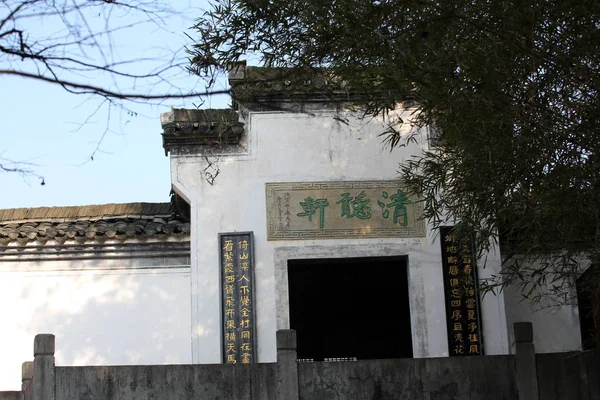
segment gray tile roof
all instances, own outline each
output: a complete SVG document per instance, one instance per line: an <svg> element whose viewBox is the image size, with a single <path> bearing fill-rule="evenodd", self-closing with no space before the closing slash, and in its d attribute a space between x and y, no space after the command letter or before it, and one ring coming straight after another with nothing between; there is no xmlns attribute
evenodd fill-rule
<svg viewBox="0 0 600 400"><path fill-rule="evenodd" d="M103 241L109 239L125 240L130 239L162 238L169 236L181 236L190 233L190 223L177 215L171 203L127 203L66 207L47 207L10 209L0 210L0 245L6 245L12 242L24 244L37 241L43 243L49 240L63 241L73 239L81 242L90 241Z"/></svg>

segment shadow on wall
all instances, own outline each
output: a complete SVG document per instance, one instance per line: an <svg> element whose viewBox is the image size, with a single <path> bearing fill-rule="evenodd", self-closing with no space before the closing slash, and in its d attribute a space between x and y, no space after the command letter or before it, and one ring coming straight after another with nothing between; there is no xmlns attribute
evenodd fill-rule
<svg viewBox="0 0 600 400"><path fill-rule="evenodd" d="M0 298L4 298L5 307L0 311L0 317L3 322L3 341L7 348L2 350L3 356L0 365L0 390L19 388L21 363L33 359L32 344L36 333L51 333L56 335L57 341L56 365L82 365L168 364L191 362L189 268L157 268L143 269L139 267L134 269L117 270L113 268L68 272L57 271L4 273L0 285ZM43 263L35 263L30 270Z"/></svg>

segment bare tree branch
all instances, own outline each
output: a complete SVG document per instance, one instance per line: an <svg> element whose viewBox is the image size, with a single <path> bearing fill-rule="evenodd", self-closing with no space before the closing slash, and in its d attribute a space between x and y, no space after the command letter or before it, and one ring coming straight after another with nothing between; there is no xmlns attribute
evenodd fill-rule
<svg viewBox="0 0 600 400"><path fill-rule="evenodd" d="M45 180L43 176L37 174L35 171L36 164L30 162L24 161L15 161L7 159L0 157L0 171L19 174L25 179L29 177L34 177L40 179L40 184L45 186Z"/></svg>
<svg viewBox="0 0 600 400"><path fill-rule="evenodd" d="M83 95L86 101L97 99L100 103L93 116L102 108L104 114L109 116L116 110L126 111L130 115L135 115L127 104L160 104L166 100L201 98L214 95L229 94L229 90L198 90L185 83L177 85L177 80L191 75L186 67L189 63L183 44L175 48L155 48L146 50L152 39L132 51L122 43L126 33L134 32L138 29L150 29L157 34L172 34L169 24L178 13L170 7L167 0L134 0L125 2L116 0L3 0L0 4L0 77L10 78L15 77L55 85L74 95ZM17 173L35 176L32 165L20 165L5 161L0 167L0 171ZM91 160L99 152L102 141L109 131L108 127L100 135L97 145L87 159Z"/></svg>
<svg viewBox="0 0 600 400"><path fill-rule="evenodd" d="M127 100L155 100L180 99L205 96L209 96L221 94L229 94L231 90L217 90L200 92L182 93L184 92L176 93L146 94L140 93L122 93L97 86L67 81L54 76L49 77L41 75L24 72L0 69L0 75L14 75L59 85L68 91L74 94L89 94L96 95L107 98Z"/></svg>

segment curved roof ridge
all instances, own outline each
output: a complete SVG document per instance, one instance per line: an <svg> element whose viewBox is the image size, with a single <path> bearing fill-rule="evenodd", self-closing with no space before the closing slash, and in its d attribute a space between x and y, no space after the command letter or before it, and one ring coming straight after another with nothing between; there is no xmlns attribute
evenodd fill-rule
<svg viewBox="0 0 600 400"><path fill-rule="evenodd" d="M0 210L0 223L4 224L10 221L34 221L54 219L84 219L123 216L147 216L170 215L174 212L171 202L159 203L136 202L134 203L114 203L94 205L54 207L16 208Z"/></svg>

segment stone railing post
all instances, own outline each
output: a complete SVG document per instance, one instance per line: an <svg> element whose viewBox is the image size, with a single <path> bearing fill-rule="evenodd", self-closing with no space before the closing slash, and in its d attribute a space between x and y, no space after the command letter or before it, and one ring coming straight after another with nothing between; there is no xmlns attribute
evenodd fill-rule
<svg viewBox="0 0 600 400"><path fill-rule="evenodd" d="M31 400L31 389L32 391L31 385L33 374L33 362L29 361L22 364L22 382L21 389L22 395L23 400Z"/></svg>
<svg viewBox="0 0 600 400"><path fill-rule="evenodd" d="M34 343L33 379L32 382L32 400L55 400L55 360L54 356L55 350L55 336L51 334L39 334L35 336Z"/></svg>
<svg viewBox="0 0 600 400"><path fill-rule="evenodd" d="M517 322L513 325L516 350L517 388L519 393L519 400L539 400L536 360L535 351L533 343L533 330L531 322Z"/></svg>
<svg viewBox="0 0 600 400"><path fill-rule="evenodd" d="M278 330L276 333L277 349L277 400L299 400L298 381L297 352L296 347L296 331L292 330Z"/></svg>

